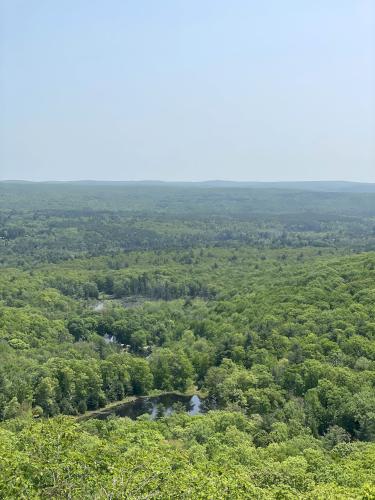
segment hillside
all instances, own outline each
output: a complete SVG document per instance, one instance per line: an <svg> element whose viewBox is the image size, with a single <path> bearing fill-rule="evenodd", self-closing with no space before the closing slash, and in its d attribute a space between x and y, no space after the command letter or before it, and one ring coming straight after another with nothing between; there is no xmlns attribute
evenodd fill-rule
<svg viewBox="0 0 375 500"><path fill-rule="evenodd" d="M353 195L272 190L158 187L21 185L1 185L0 362L0 497L5 498L158 498L361 499L374 497L375 437L375 299L374 196ZM208 407L207 413L191 416L177 403L170 413L146 414L135 420L113 417L98 421L95 411L121 401L131 401L140 396L168 393L199 394Z"/></svg>

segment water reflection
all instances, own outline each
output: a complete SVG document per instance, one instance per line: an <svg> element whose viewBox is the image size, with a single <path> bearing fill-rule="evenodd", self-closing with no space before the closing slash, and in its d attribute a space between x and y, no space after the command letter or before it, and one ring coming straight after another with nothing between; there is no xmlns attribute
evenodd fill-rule
<svg viewBox="0 0 375 500"><path fill-rule="evenodd" d="M188 396L173 394L165 394L160 396L139 398L135 400L97 414L93 417L99 419L105 419L112 415L134 419L145 414L149 414L153 420L179 412L185 412L191 415L198 415L204 413L209 409L207 404L198 395Z"/></svg>

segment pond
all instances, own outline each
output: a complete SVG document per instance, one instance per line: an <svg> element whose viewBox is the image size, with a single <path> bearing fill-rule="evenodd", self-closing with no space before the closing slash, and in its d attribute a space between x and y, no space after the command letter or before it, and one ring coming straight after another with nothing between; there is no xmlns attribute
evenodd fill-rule
<svg viewBox="0 0 375 500"><path fill-rule="evenodd" d="M112 415L134 419L144 414L150 415L153 420L164 416L168 416L178 411L182 411L192 415L197 415L202 414L210 409L208 403L197 395L188 396L171 393L158 396L141 397L123 404L96 413L93 418L104 420Z"/></svg>

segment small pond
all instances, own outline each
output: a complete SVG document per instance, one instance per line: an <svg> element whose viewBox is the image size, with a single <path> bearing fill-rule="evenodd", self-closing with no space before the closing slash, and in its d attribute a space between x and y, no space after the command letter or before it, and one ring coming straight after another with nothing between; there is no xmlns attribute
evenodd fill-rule
<svg viewBox="0 0 375 500"><path fill-rule="evenodd" d="M201 399L198 395L188 396L169 393L171 394L164 394L159 396L141 397L123 404L102 411L92 416L94 418L103 420L112 415L134 419L144 414L149 414L153 420L161 417L170 415L177 411L182 411L192 415L197 415L202 414L210 409L207 401Z"/></svg>

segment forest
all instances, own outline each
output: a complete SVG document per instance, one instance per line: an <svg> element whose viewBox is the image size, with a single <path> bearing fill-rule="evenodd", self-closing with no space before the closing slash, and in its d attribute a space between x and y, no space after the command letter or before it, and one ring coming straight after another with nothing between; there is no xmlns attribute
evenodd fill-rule
<svg viewBox="0 0 375 500"><path fill-rule="evenodd" d="M200 185L138 185L74 183L6 183L0 183L0 498L9 499L152 499L375 499L375 192L325 191L310 188ZM206 413L192 416L177 405L172 413L152 418L146 413L135 420L111 416L100 421L91 414L133 398L166 393L197 394L211 405Z"/></svg>

